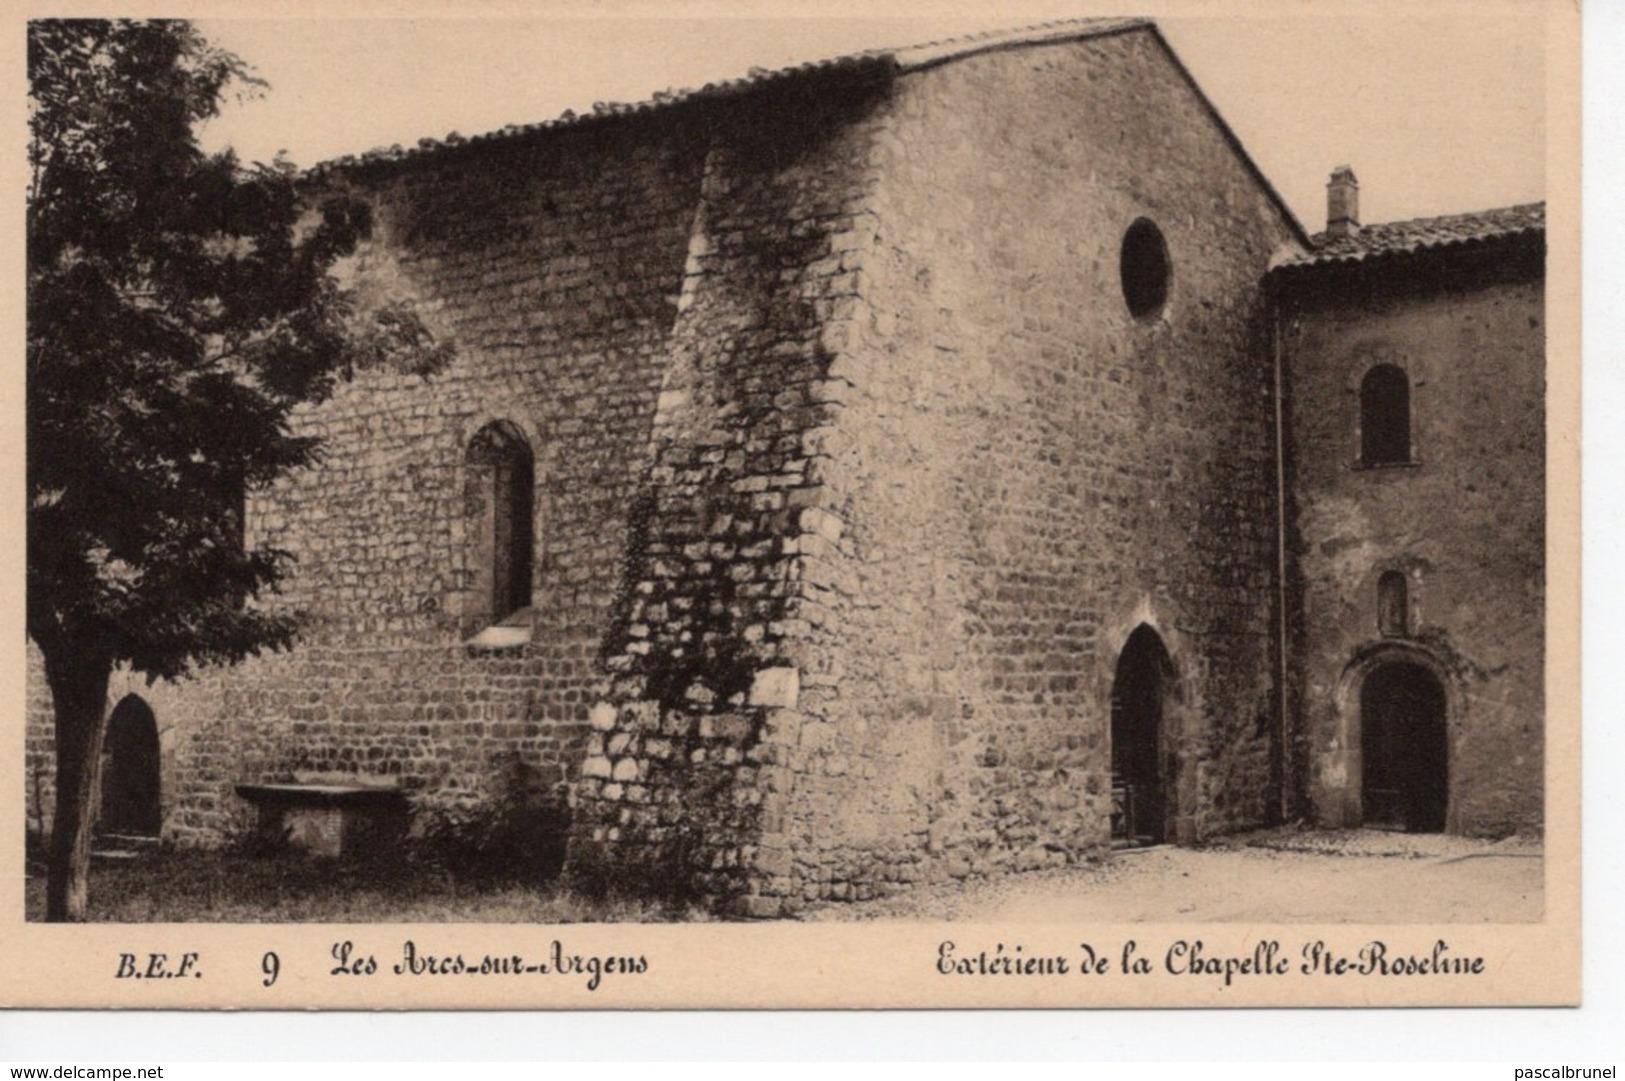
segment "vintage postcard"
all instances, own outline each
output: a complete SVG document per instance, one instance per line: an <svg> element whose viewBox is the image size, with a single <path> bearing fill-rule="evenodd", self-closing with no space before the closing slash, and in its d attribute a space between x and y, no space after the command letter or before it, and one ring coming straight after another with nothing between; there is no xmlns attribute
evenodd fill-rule
<svg viewBox="0 0 1625 1081"><path fill-rule="evenodd" d="M1563 3L1149 3L1132 10L1018 0L997 6L532 5L191 6L149 23L120 8L34 8L8 22L13 248L27 255L9 283L8 476L25 479L27 516L8 537L9 610L27 625L8 669L3 1005L179 1008L1116 1007L1568 1005L1580 1002L1578 12Z"/></svg>

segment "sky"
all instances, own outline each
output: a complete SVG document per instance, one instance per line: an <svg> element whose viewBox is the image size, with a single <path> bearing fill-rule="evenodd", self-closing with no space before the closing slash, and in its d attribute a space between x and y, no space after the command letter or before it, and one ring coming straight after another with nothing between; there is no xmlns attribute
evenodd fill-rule
<svg viewBox="0 0 1625 1081"><path fill-rule="evenodd" d="M910 17L620 17L292 20L200 19L207 37L241 55L270 86L255 99L232 103L202 134L211 149L231 144L245 160L267 160L281 150L303 167L340 155L457 132L469 135L591 109L594 101L638 101L658 90L682 88L865 48L902 45L1087 13L1076 4L1006 0L993 17L984 8ZM1326 175L1337 165L1351 164L1362 182L1362 218L1376 222L1502 206L1545 198L1544 54L1538 4L1417 0L1401 5L1373 2L1359 8L1314 7L1346 14L1158 18L1165 35L1276 189L1312 233L1324 224Z"/></svg>

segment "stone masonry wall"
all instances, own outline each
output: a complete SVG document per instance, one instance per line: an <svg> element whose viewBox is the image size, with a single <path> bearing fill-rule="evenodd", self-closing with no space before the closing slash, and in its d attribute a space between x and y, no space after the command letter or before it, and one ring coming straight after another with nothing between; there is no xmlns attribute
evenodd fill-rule
<svg viewBox="0 0 1625 1081"><path fill-rule="evenodd" d="M1276 798L1275 479L1271 351L1261 275L1291 229L1152 33L1140 32L984 54L897 75L881 62L803 73L736 97L363 169L354 181L378 196L380 236L355 263L356 280L379 299L410 299L461 352L453 368L428 380L369 372L300 423L329 441L323 466L253 499L249 530L300 559L282 599L313 617L298 649L169 687L119 686L147 697L162 728L167 836L217 841L245 825L231 783L315 776L398 778L422 809L486 802L519 763L549 790L573 781L572 872L581 883L687 894L743 915L780 916L817 900L863 899L915 881L1068 863L1108 842L1110 694L1119 651L1142 623L1162 637L1177 673L1167 721L1177 841L1264 823ZM472 562L464 453L474 432L496 419L514 423L535 450L534 641L493 652L464 646L479 579ZM1125 230L1143 216L1161 228L1174 267L1167 306L1139 320L1125 308L1117 265ZM44 779L50 747L36 709L30 767Z"/></svg>
<svg viewBox="0 0 1625 1081"><path fill-rule="evenodd" d="M837 541L843 524L823 508L823 469L840 406L827 374L857 303L856 259L865 242L869 120L878 85L846 73L825 85L818 78L751 98L713 137L688 254L687 274L653 435L649 470L636 509L624 620L609 644L614 687L597 709L579 788L570 864L579 881L690 894L753 916L777 914L790 887L786 824L801 814L794 788L802 702L815 689L800 679L805 638L822 615L807 599L809 554Z"/></svg>
<svg viewBox="0 0 1625 1081"><path fill-rule="evenodd" d="M1160 634L1176 664L1180 701L1171 707L1179 808L1174 834L1183 842L1267 820L1276 711L1274 478L1270 364L1258 283L1272 251L1292 234L1148 32L980 56L904 77L888 106L875 157L874 248L863 260L860 319L832 375L845 390L826 507L847 524L838 549L806 568L831 616L814 625L804 681L827 685L802 722L795 875L806 900L898 890L914 879L1051 866L1100 850L1108 840L1109 702L1116 658L1134 627L1147 622ZM1160 318L1139 322L1125 308L1118 257L1126 228L1142 215L1161 226L1173 262L1171 296Z"/></svg>
<svg viewBox="0 0 1625 1081"><path fill-rule="evenodd" d="M1152 37L1142 34L983 56L901 77L885 100L814 140L817 157L761 160L726 148L712 155L659 419L647 526L616 694L597 709L570 861L580 874L631 877L658 866L672 881L755 916L895 890L916 879L1060 863L1103 848L1108 832L1108 700L1117 651L1140 622L1158 629L1178 666L1179 837L1187 840L1266 819L1275 713L1274 441L1267 325L1259 284L1271 251L1292 234ZM1116 270L1123 231L1141 214L1161 222L1174 259L1174 292L1163 318L1139 323L1126 312ZM764 280L765 239L786 228L819 237Z"/></svg>
<svg viewBox="0 0 1625 1081"><path fill-rule="evenodd" d="M618 595L629 513L648 442L703 164L702 118L679 111L658 121L615 119L540 138L453 150L352 175L351 183L375 196L379 229L352 267L359 285L377 299L410 299L438 334L456 340L458 360L430 380L375 372L361 374L329 402L298 417L299 430L325 439L323 463L251 499L248 533L293 553L298 563L276 603L305 611L310 623L297 649L165 687L122 678L112 697L139 692L154 709L161 732L166 836L182 841L217 841L243 829L250 809L230 791L233 783L313 776L397 780L421 807L467 807L483 802L518 771L556 796L580 753L588 710L601 680L600 647ZM530 646L484 652L464 647L476 580L465 504L465 451L476 430L501 418L521 429L535 453L534 636ZM36 819L51 806L49 720L42 691L32 702L29 765L40 796Z"/></svg>
<svg viewBox="0 0 1625 1081"><path fill-rule="evenodd" d="M1281 318L1287 355L1292 516L1293 646L1304 717L1306 786L1313 815L1323 826L1353 826L1361 821L1359 685L1361 659L1385 647L1421 657L1444 676L1448 698L1449 831L1492 836L1539 828L1542 820L1544 608L1544 317L1539 251L1509 252L1504 247L1477 258L1435 256L1420 278L1414 265L1374 269L1369 277L1316 271L1286 288ZM1397 364L1410 377L1414 465L1374 469L1359 467L1359 381L1377 363ZM1383 639L1377 624L1377 579L1389 569L1406 575L1412 628L1402 639Z"/></svg>

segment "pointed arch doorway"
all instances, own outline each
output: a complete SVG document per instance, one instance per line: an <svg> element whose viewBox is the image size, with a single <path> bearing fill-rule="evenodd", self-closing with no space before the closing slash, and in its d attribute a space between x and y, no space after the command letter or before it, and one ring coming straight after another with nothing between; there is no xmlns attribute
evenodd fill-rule
<svg viewBox="0 0 1625 1081"><path fill-rule="evenodd" d="M1391 661L1370 669L1360 684L1360 706L1362 766L1362 817L1366 827L1414 832L1442 832L1446 828L1449 794L1445 688L1430 669L1415 662Z"/></svg>
<svg viewBox="0 0 1625 1081"><path fill-rule="evenodd" d="M161 827L160 749L154 714L143 699L131 693L118 703L109 719L103 754L100 810L98 828L104 834L146 837L158 837Z"/></svg>
<svg viewBox="0 0 1625 1081"><path fill-rule="evenodd" d="M1112 842L1120 846L1139 846L1163 843L1169 838L1169 818L1177 808L1173 788L1171 720L1176 684L1174 666L1159 634L1143 623L1129 636L1117 661L1111 692L1110 746L1112 781Z"/></svg>

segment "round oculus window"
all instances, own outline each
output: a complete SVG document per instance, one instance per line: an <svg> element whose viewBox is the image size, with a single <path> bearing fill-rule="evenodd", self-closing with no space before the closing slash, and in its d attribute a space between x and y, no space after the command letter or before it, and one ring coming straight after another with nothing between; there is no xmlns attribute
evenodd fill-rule
<svg viewBox="0 0 1625 1081"><path fill-rule="evenodd" d="M1159 228L1148 219L1142 218L1135 221L1126 232L1121 248L1120 271L1123 294L1130 313L1137 319L1149 319L1159 314L1166 303L1171 269L1166 243Z"/></svg>

